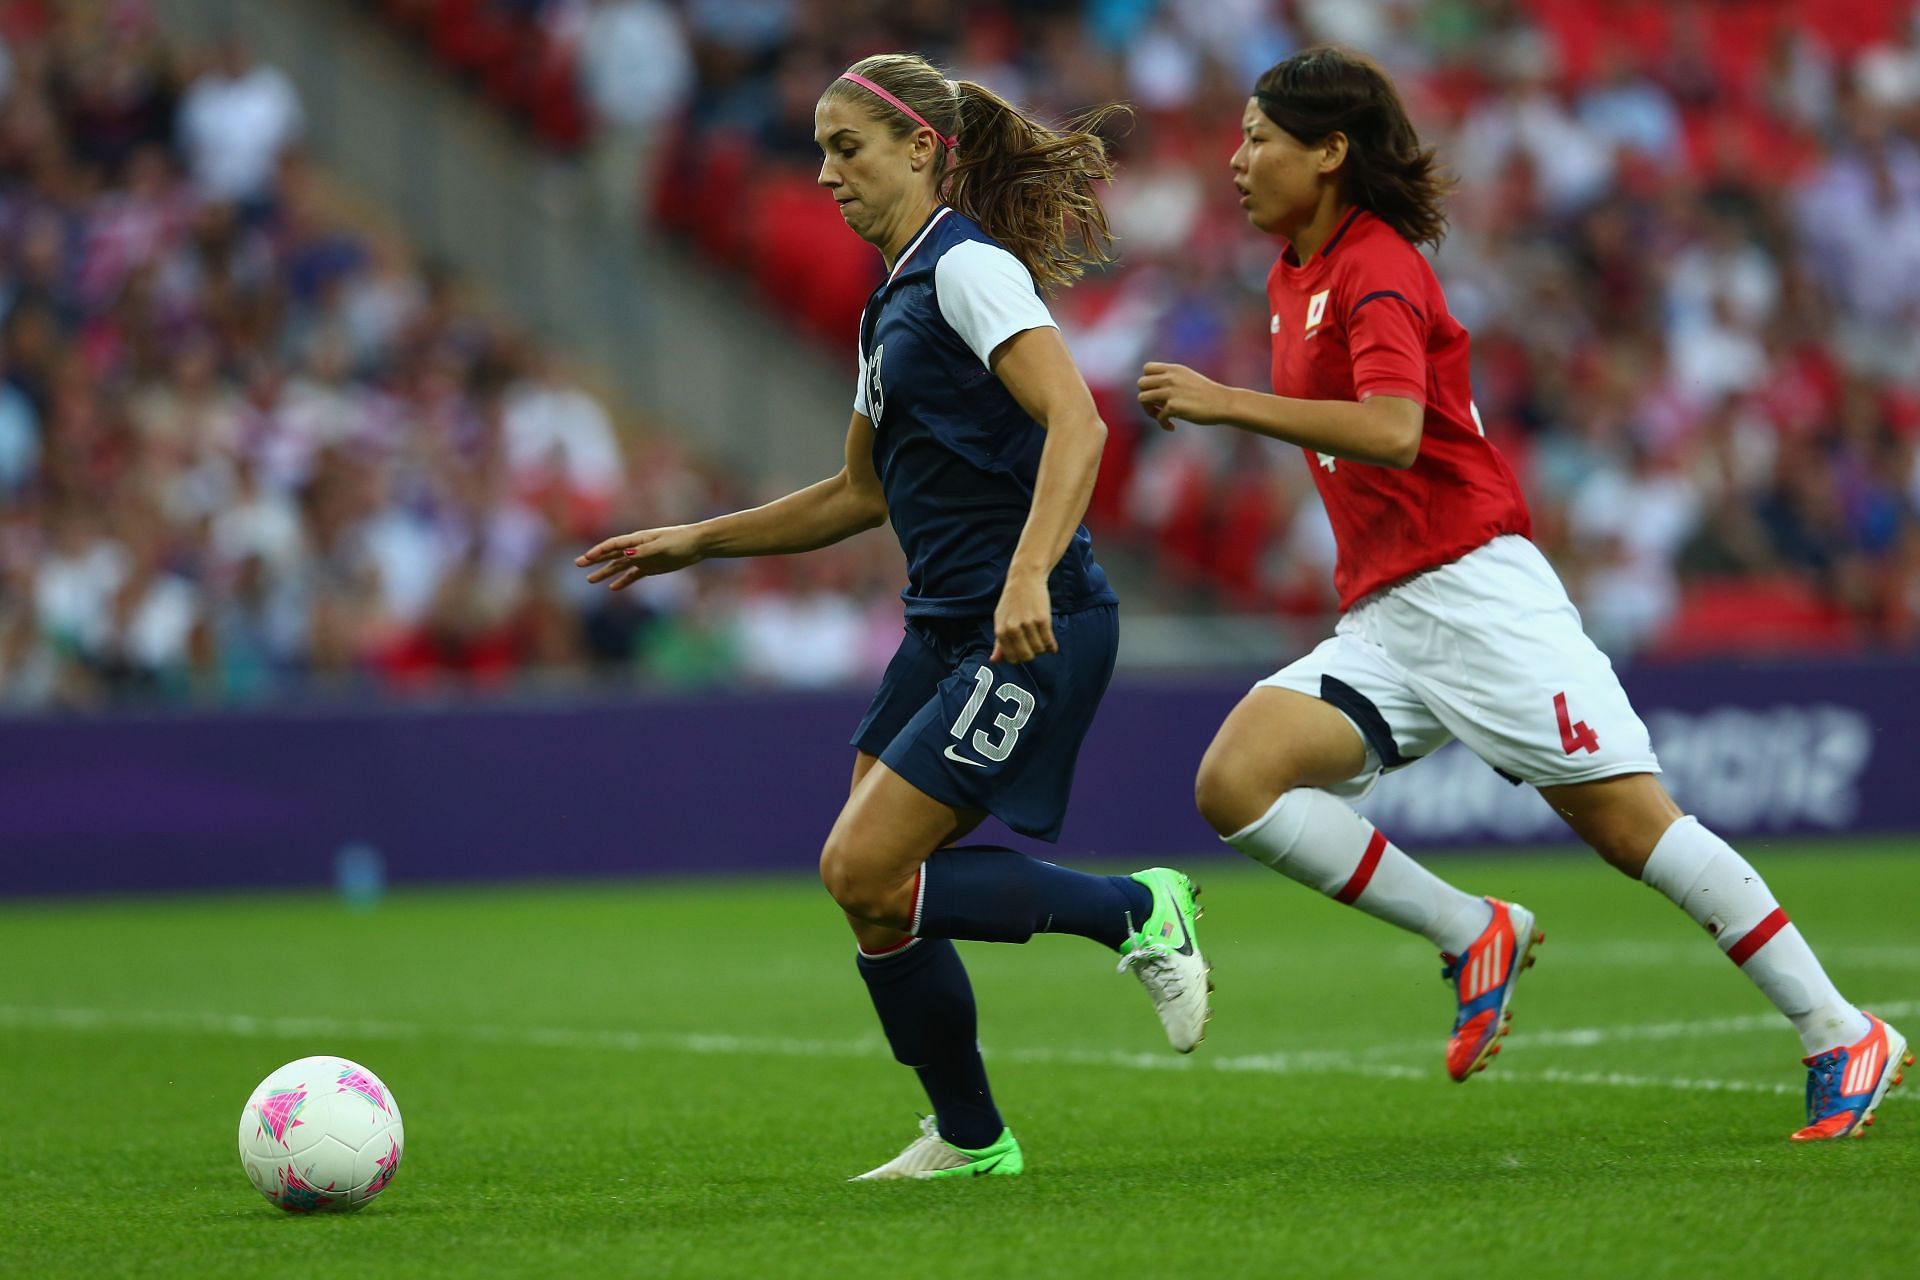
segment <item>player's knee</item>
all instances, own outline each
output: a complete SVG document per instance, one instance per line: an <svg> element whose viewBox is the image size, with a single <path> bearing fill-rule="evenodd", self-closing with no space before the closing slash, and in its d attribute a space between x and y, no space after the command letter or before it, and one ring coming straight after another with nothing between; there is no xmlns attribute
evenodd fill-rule
<svg viewBox="0 0 1920 1280"><path fill-rule="evenodd" d="M850 903L859 896L858 878L842 844L831 837L820 854L819 871L823 886L841 907L857 917L860 913L854 912Z"/></svg>
<svg viewBox="0 0 1920 1280"><path fill-rule="evenodd" d="M884 912L888 889L866 870L852 848L836 833L823 848L820 860L820 873L823 885L836 902L848 915L860 920L875 920Z"/></svg>
<svg viewBox="0 0 1920 1280"><path fill-rule="evenodd" d="M1264 777L1230 752L1210 750L1203 759L1195 780L1195 803L1203 819L1222 837L1230 836L1255 822L1291 784L1290 779Z"/></svg>

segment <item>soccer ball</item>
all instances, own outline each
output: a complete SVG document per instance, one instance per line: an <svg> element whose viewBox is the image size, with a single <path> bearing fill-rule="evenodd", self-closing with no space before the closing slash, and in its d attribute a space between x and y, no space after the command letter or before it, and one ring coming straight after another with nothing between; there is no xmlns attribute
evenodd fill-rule
<svg viewBox="0 0 1920 1280"><path fill-rule="evenodd" d="M275 1070L252 1092L240 1119L238 1138L242 1164L255 1188L277 1207L292 1213L358 1210L390 1185L399 1165L404 1143L401 1115L390 1090L369 1070L342 1057L318 1056L300 1059Z"/></svg>

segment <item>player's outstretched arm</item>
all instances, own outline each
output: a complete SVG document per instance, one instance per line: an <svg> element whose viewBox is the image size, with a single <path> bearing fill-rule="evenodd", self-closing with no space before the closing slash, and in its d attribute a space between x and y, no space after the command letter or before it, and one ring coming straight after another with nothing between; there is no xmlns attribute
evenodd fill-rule
<svg viewBox="0 0 1920 1280"><path fill-rule="evenodd" d="M710 558L731 558L797 553L824 547L885 522L888 504L872 463L873 427L867 416L855 412L848 431L844 467L835 475L763 506L693 524L638 531L605 540L575 559L578 567L593 569L587 580L621 590L644 577L669 573Z"/></svg>
<svg viewBox="0 0 1920 1280"><path fill-rule="evenodd" d="M1411 466L1417 457L1424 423L1425 405L1402 396L1376 395L1362 402L1288 398L1219 384L1183 365L1149 361L1138 382L1140 404L1165 429L1172 430L1176 419L1199 425L1225 425L1274 438L1316 452L1343 459L1401 469Z"/></svg>
<svg viewBox="0 0 1920 1280"><path fill-rule="evenodd" d="M1108 432L1058 330L1040 326L1011 336L994 351L991 368L1025 411L1047 431L1029 515L1014 553L995 616L996 645L989 661L1026 662L1042 653L1057 652L1047 581L1083 519L1092 494Z"/></svg>

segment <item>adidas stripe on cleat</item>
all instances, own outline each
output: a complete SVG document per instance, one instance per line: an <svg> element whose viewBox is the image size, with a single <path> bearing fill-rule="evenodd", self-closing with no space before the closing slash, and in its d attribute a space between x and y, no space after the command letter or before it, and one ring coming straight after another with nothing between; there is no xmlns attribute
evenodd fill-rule
<svg viewBox="0 0 1920 1280"><path fill-rule="evenodd" d="M1905 1037L1876 1017L1863 1011L1870 1022L1868 1033L1859 1041L1802 1060L1809 1070L1806 1095L1807 1124L1791 1136L1794 1141L1818 1141L1850 1136L1860 1139L1874 1122L1875 1112L1888 1090L1904 1081L1904 1067L1912 1066L1915 1060Z"/></svg>
<svg viewBox="0 0 1920 1280"><path fill-rule="evenodd" d="M935 1117L928 1116L921 1119L921 1135L890 1162L848 1180L920 1180L938 1178L965 1178L985 1176L1015 1176L1023 1173L1024 1163L1021 1148L1009 1129L1003 1129L998 1139L988 1147L976 1150L958 1148L940 1137Z"/></svg>
<svg viewBox="0 0 1920 1280"><path fill-rule="evenodd" d="M1482 934L1458 957L1443 955L1442 977L1454 986L1458 1008L1446 1055L1448 1074L1458 1083L1485 1069L1500 1049L1500 1039L1510 1032L1511 1018L1508 1007L1519 972L1534 965L1533 948L1545 941L1545 934L1534 929L1534 915L1521 906L1487 898L1494 916Z"/></svg>

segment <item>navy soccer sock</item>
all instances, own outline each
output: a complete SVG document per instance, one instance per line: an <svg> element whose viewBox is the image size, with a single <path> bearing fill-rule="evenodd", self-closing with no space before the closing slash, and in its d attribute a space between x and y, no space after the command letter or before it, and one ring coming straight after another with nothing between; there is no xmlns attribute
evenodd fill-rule
<svg viewBox="0 0 1920 1280"><path fill-rule="evenodd" d="M951 940L918 939L880 957L858 954L858 967L896 1059L916 1072L932 1106L942 1138L956 1146L976 1150L994 1144L1005 1126L993 1102L978 1047L976 1008L966 972Z"/></svg>
<svg viewBox="0 0 1920 1280"><path fill-rule="evenodd" d="M1001 847L973 846L936 851L924 865L913 932L922 937L1022 943L1038 932L1068 933L1090 938L1117 951L1130 934L1144 925L1153 908L1151 891L1130 877L1094 875L1071 870Z"/></svg>

